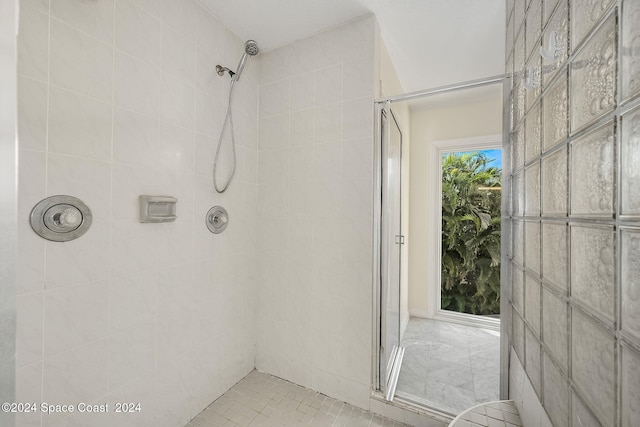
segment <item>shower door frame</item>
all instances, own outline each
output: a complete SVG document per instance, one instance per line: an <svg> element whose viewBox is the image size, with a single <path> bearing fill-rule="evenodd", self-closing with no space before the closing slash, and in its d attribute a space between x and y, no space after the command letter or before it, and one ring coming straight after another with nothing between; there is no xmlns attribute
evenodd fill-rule
<svg viewBox="0 0 640 427"><path fill-rule="evenodd" d="M380 185L376 198L376 208L375 213L379 231L377 232L378 240L373 242L379 254L376 259L381 260L385 253L384 249L386 244L386 253L390 253L390 248L398 247L398 276L397 280L398 294L398 323L397 327L398 341L391 352L390 358L385 350L384 361L381 354L387 343L385 331L388 329L386 311L387 300L383 288L385 281L383 277L383 265L380 261L376 277L377 284L376 288L379 292L377 299L379 316L378 329L376 333L377 341L376 353L379 361L376 367L377 379L375 383L377 387L384 395L386 401L392 401L395 394L395 390L405 350L400 345L401 335L401 270L401 247L404 243L402 234L401 205L398 214L398 227L394 242L390 242L388 238L383 238L382 234L385 230L384 224L386 218L390 223L392 218L387 218L382 209L385 191L383 154L389 153L389 148L385 147L384 140L391 146L391 130L394 125L399 135L399 173L397 177L397 191L401 201L402 187L402 179L401 175L402 165L402 131L391 108L391 103L379 104L376 109L376 127L379 143L376 149L375 159L379 160L378 166ZM384 379L379 375L384 371ZM387 126L383 127L386 120Z"/></svg>
<svg viewBox="0 0 640 427"><path fill-rule="evenodd" d="M381 125L381 111L386 107L390 108L392 103L416 99L468 89L497 84L503 84L503 137L509 133L509 111L504 108L506 95L509 91L505 90L511 83L512 76L508 74L503 74L425 90L374 99L374 190L373 251L373 306L372 373L372 398L381 401L386 401L385 396L381 390L380 366L381 360L380 350L381 338L381 252L380 247L382 236L381 220L382 206L382 169L381 146L382 142ZM507 303L510 297L510 287L506 281L509 276L504 261L501 265L501 317L500 332L501 336L500 351L500 399L508 399L509 392L508 387L509 351L511 338L509 326L511 322ZM450 420L450 416L433 408L419 406L420 411L442 421ZM416 403L399 398L385 403L403 408L416 408ZM505 254L509 243L510 232L502 233L501 253ZM510 160L509 147L503 147L503 162L506 166ZM502 197L503 218L508 201L510 197ZM506 227L504 219L502 226Z"/></svg>

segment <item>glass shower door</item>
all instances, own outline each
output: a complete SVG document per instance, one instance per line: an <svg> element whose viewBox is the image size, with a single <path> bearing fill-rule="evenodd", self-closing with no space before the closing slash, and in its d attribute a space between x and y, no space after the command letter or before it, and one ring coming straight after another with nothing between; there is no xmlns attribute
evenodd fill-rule
<svg viewBox="0 0 640 427"><path fill-rule="evenodd" d="M404 351L400 346L400 289L401 267L401 248L404 238L401 234L401 166L402 134L390 108L381 109L381 168L382 184L381 241L380 287L381 291L380 360L380 387L387 399L392 401Z"/></svg>

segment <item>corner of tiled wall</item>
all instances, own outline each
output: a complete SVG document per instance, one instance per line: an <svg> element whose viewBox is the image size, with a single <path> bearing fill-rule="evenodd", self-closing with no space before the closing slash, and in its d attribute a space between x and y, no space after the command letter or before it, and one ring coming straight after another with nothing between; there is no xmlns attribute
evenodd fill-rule
<svg viewBox="0 0 640 427"><path fill-rule="evenodd" d="M511 202L506 213L511 225L513 246L509 258L512 312L510 394L520 409L525 427L541 425L536 406L540 405L555 427L572 425L633 426L640 415L636 403L640 397L640 336L637 326L640 315L638 271L640 200L637 166L640 155L640 39L637 22L640 18L640 2L632 0L507 0L507 73L513 76L505 117L509 119Z"/></svg>
<svg viewBox="0 0 640 427"><path fill-rule="evenodd" d="M261 59L258 152L258 189L260 230L259 245L260 273L257 365L259 369L365 408L369 405L371 369L371 321L372 227L374 48L375 17L368 16L264 54Z"/></svg>
<svg viewBox="0 0 640 427"><path fill-rule="evenodd" d="M257 270L256 262L257 62L251 60L237 89L234 107L239 165L235 180L224 195L215 194L211 180L211 166L226 107L229 79L215 74L215 64L233 66L242 54L242 43L194 0L104 0L93 2L39 0L22 2L19 48L19 140L20 148L18 306L18 361L17 400L54 403L134 401L142 404L142 412L128 417L108 418L107 425L183 425L253 368ZM33 233L28 224L29 211L40 200L52 194L68 194L82 198L93 211L94 223L88 233L76 241L64 243L45 242ZM137 221L136 199L139 194L165 194L178 197L177 222L161 224L142 224ZM217 203L227 208L231 219L226 232L216 236L207 231L204 221L206 211ZM61 417L20 414L19 425L40 426Z"/></svg>

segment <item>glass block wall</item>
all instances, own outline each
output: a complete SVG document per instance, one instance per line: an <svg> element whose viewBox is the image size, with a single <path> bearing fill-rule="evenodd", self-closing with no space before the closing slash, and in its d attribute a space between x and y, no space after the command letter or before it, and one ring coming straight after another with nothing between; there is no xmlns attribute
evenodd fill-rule
<svg viewBox="0 0 640 427"><path fill-rule="evenodd" d="M640 0L507 0L506 72L513 75L505 114L508 120L510 169L506 181L505 195L509 196L504 219L511 225L511 238L507 256L510 275L510 342L551 422L557 427L574 426L636 427L640 418Z"/></svg>

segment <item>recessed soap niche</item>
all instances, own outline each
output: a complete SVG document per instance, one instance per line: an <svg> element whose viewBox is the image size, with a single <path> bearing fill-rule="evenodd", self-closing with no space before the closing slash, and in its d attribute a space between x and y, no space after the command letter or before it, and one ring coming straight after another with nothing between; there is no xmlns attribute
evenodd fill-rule
<svg viewBox="0 0 640 427"><path fill-rule="evenodd" d="M139 221L142 223L151 223L172 222L177 218L176 211L177 198L169 196L140 195L138 199L139 201Z"/></svg>

